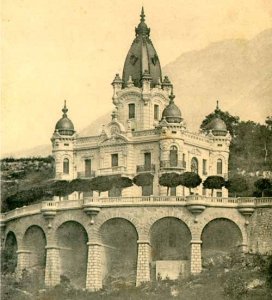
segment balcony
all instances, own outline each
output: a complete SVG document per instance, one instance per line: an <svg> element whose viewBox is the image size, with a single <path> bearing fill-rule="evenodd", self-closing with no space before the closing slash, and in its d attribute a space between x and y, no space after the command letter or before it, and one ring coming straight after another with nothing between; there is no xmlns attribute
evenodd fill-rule
<svg viewBox="0 0 272 300"><path fill-rule="evenodd" d="M153 172L155 172L155 164L150 164L152 165L137 165L137 173Z"/></svg>
<svg viewBox="0 0 272 300"><path fill-rule="evenodd" d="M116 175L121 174L119 175L126 174L126 172L127 168L124 166L114 166L116 167L100 168L100 169L96 171L96 176L111 175Z"/></svg>
<svg viewBox="0 0 272 300"><path fill-rule="evenodd" d="M95 177L96 173L95 175L95 171L86 172L82 171L84 172L77 172L77 177L82 179L86 179Z"/></svg>
<svg viewBox="0 0 272 300"><path fill-rule="evenodd" d="M164 171L168 170L177 171L185 170L186 168L186 162L184 161L178 161L176 165L174 167L173 163L169 162L171 161L169 160L165 161L161 161L160 164L160 169L162 170L166 170Z"/></svg>

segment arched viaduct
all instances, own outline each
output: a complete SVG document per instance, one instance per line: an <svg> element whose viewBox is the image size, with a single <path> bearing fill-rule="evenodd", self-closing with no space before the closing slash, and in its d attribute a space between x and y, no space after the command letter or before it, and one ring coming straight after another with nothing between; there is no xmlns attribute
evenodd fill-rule
<svg viewBox="0 0 272 300"><path fill-rule="evenodd" d="M53 286L59 283L61 275L67 275L75 285L92 290L100 289L109 276L115 276L114 272L130 278L137 285L143 282L152 280L157 273L153 266L155 261L180 261L184 266L185 272L196 274L202 271L202 258L216 251L254 251L269 252L272 248L272 230L270 222L272 214L272 198L255 199L251 198L210 198L202 196L176 197L154 197L95 198L89 198L78 200L58 201L48 201L13 210L1 216L3 247L8 248L17 258L16 270L19 274L25 269L38 268L43 275L46 286Z"/></svg>

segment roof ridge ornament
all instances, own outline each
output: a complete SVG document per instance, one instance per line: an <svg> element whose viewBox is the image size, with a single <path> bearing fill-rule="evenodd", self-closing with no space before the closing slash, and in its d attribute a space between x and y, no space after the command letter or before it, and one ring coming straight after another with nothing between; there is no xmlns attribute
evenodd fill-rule
<svg viewBox="0 0 272 300"><path fill-rule="evenodd" d="M140 21L142 22L146 21L145 20L144 7L142 6L140 17L141 17Z"/></svg>

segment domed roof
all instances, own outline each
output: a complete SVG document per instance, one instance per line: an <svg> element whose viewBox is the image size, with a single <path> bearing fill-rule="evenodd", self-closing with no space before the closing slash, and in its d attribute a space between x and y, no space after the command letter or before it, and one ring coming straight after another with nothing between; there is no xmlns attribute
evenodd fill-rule
<svg viewBox="0 0 272 300"><path fill-rule="evenodd" d="M170 96L169 95L170 101L167 107L163 110L162 114L162 118L165 118L168 123L179 123L182 121L181 112L177 105L174 103L174 99L175 97L172 92Z"/></svg>
<svg viewBox="0 0 272 300"><path fill-rule="evenodd" d="M215 117L206 127L207 130L211 130L213 135L216 136L226 136L227 132L227 127L224 121L218 117Z"/></svg>
<svg viewBox="0 0 272 300"><path fill-rule="evenodd" d="M215 114L214 120L213 118L210 122L210 123L207 124L206 129L208 130L212 130L213 135L218 136L225 136L227 133L227 127L225 122L219 116L220 111L218 103L218 101L217 100L217 105L215 111L214 110Z"/></svg>
<svg viewBox="0 0 272 300"><path fill-rule="evenodd" d="M64 135L73 135L75 131L74 128L74 126L72 122L67 116L67 114L68 110L66 106L66 102L65 100L64 106L63 110L62 108L63 115L61 119L56 123L55 127L55 131L58 131L59 134Z"/></svg>
<svg viewBox="0 0 272 300"><path fill-rule="evenodd" d="M136 36L130 48L126 58L123 70L123 74L122 78L123 82L123 86L125 87L130 75L132 79L135 86L140 87L142 86L142 77L145 72L149 74L151 82L151 87L155 86L159 80L162 81L162 75L160 63L158 56L150 38L149 39L150 30L145 22L145 15L142 7L141 18L140 22L138 26L135 30Z"/></svg>

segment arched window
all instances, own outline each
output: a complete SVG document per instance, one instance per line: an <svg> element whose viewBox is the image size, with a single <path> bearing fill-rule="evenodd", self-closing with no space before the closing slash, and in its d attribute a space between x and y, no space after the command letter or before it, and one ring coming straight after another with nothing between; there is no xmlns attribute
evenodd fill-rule
<svg viewBox="0 0 272 300"><path fill-rule="evenodd" d="M176 146L171 146L170 151L170 167L176 167L178 164L178 150Z"/></svg>
<svg viewBox="0 0 272 300"><path fill-rule="evenodd" d="M135 104L134 103L130 103L128 106L129 110L129 119L131 119L135 118Z"/></svg>
<svg viewBox="0 0 272 300"><path fill-rule="evenodd" d="M193 157L191 161L191 172L193 172L197 174L198 174L198 162L197 158Z"/></svg>
<svg viewBox="0 0 272 300"><path fill-rule="evenodd" d="M63 173L65 174L69 174L69 159L65 158L63 161Z"/></svg>
<svg viewBox="0 0 272 300"><path fill-rule="evenodd" d="M217 162L217 174L222 174L223 172L223 170L222 159L218 159Z"/></svg>

